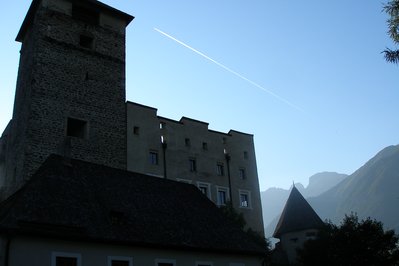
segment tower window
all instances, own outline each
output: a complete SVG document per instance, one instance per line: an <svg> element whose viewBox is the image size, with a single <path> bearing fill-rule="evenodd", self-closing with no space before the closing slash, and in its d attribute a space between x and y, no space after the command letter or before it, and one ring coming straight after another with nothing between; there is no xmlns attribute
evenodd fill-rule
<svg viewBox="0 0 399 266"><path fill-rule="evenodd" d="M79 44L80 46L88 49L92 49L93 47L93 40L95 40L91 37L83 35L80 35Z"/></svg>
<svg viewBox="0 0 399 266"><path fill-rule="evenodd" d="M133 129L133 134L135 135L139 135L140 133L140 128L138 126L134 126Z"/></svg>
<svg viewBox="0 0 399 266"><path fill-rule="evenodd" d="M66 132L67 136L81 138L83 139L87 137L87 121L72 118L68 118L67 121L67 130Z"/></svg>
<svg viewBox="0 0 399 266"><path fill-rule="evenodd" d="M203 142L202 145L203 150L208 150L208 146L207 142Z"/></svg>
<svg viewBox="0 0 399 266"><path fill-rule="evenodd" d="M189 166L190 172L196 172L197 170L196 160L194 158L190 158L189 161Z"/></svg>
<svg viewBox="0 0 399 266"><path fill-rule="evenodd" d="M73 5L72 12L72 14L73 18L77 19L88 24L97 25L99 24L99 13L96 11L92 9L81 7L83 6Z"/></svg>
<svg viewBox="0 0 399 266"><path fill-rule="evenodd" d="M217 167L216 168L218 177L219 176L224 176L224 165L221 163L217 163Z"/></svg>
<svg viewBox="0 0 399 266"><path fill-rule="evenodd" d="M190 147L191 146L191 142L189 138L185 138L185 145L186 147Z"/></svg>
<svg viewBox="0 0 399 266"><path fill-rule="evenodd" d="M240 179L246 179L246 173L245 168L240 168L239 171L239 175Z"/></svg>

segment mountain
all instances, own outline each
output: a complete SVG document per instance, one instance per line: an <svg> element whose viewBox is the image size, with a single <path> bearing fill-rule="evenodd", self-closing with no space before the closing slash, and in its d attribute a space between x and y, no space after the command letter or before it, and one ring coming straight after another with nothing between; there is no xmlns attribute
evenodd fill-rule
<svg viewBox="0 0 399 266"><path fill-rule="evenodd" d="M356 213L361 219L369 217L383 222L386 229L394 229L398 234L399 230L399 166L399 145L387 147L381 151L360 168L336 186L319 196L307 199L322 219L329 219L335 223L339 223L343 218L345 214Z"/></svg>
<svg viewBox="0 0 399 266"><path fill-rule="evenodd" d="M283 209L291 189L274 188L270 188L265 191L261 193L262 206L263 212L263 216L264 224L266 228L265 230L266 236L270 236L273 232L276 225L279 217ZM314 175L309 178L309 183L306 188L300 183L296 183L295 186L299 191L305 198L312 196L317 196L338 184L340 182L348 176L344 174L340 174L333 172L323 172Z"/></svg>

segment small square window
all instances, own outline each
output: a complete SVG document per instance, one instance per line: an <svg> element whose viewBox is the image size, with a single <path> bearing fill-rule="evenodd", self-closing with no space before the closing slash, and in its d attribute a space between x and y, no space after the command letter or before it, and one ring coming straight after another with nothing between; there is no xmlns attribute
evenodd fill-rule
<svg viewBox="0 0 399 266"><path fill-rule="evenodd" d="M217 163L217 167L216 168L218 177L219 176L224 176L224 165L221 163Z"/></svg>
<svg viewBox="0 0 399 266"><path fill-rule="evenodd" d="M245 168L240 168L239 171L239 177L242 179L246 179L246 173Z"/></svg>
<svg viewBox="0 0 399 266"><path fill-rule="evenodd" d="M195 172L197 171L197 167L196 160L197 159L191 158L189 160L189 168L190 172Z"/></svg>
<svg viewBox="0 0 399 266"><path fill-rule="evenodd" d="M154 165L158 165L158 153L154 151L150 151L149 154L149 160L150 164Z"/></svg>
<svg viewBox="0 0 399 266"><path fill-rule="evenodd" d="M91 37L83 35L80 35L79 44L80 46L88 49L92 49L93 47L93 40L95 40Z"/></svg>
<svg viewBox="0 0 399 266"><path fill-rule="evenodd" d="M166 123L164 122L160 122L159 127L160 125L160 129L164 129L166 125Z"/></svg>
<svg viewBox="0 0 399 266"><path fill-rule="evenodd" d="M202 145L203 150L208 150L208 146L207 142L203 142Z"/></svg>
<svg viewBox="0 0 399 266"><path fill-rule="evenodd" d="M133 129L133 134L135 135L139 135L140 131L140 127L136 126L134 126Z"/></svg>
<svg viewBox="0 0 399 266"><path fill-rule="evenodd" d="M248 152L246 151L245 150L243 154L244 158L244 159L248 159Z"/></svg>
<svg viewBox="0 0 399 266"><path fill-rule="evenodd" d="M82 120L72 118L68 118L67 121L67 128L66 132L67 136L81 138L86 138L87 136L87 122Z"/></svg>
<svg viewBox="0 0 399 266"><path fill-rule="evenodd" d="M78 5L73 5L72 8L72 14L73 18L81 21L88 24L98 25L99 23L99 12L95 10L88 9Z"/></svg>
<svg viewBox="0 0 399 266"><path fill-rule="evenodd" d="M191 146L191 142L189 138L185 138L185 145L186 147L190 147Z"/></svg>

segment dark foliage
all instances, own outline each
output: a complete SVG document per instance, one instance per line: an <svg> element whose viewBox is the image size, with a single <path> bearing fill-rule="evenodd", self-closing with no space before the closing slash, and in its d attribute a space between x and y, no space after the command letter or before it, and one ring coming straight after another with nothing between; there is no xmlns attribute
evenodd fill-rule
<svg viewBox="0 0 399 266"><path fill-rule="evenodd" d="M226 205L220 207L220 208L226 217L228 219L234 223L236 223L242 230L246 232L246 233L252 241L263 247L265 252L264 261L264 265L269 265L270 261L271 251L270 242L266 239L262 233L255 231L250 228L249 228L245 230L246 224L247 224L244 217L242 213L237 212L237 210L233 207L231 202L227 202Z"/></svg>
<svg viewBox="0 0 399 266"><path fill-rule="evenodd" d="M390 0L383 8L383 10L389 15L389 19L387 20L388 28L388 33L390 37L396 45L399 45L399 0ZM388 48L387 49L383 51L385 59L389 62L397 64L399 63L399 49L397 50L392 50Z"/></svg>
<svg viewBox="0 0 399 266"><path fill-rule="evenodd" d="M392 266L399 265L399 240L393 230L385 231L381 222L368 218L359 222L357 215L353 214L345 217L340 226L336 226L330 222L326 222L326 227L320 231L317 239L305 242L304 247L298 251L298 260L301 265L331 265L338 266L342 265L387 266Z"/></svg>

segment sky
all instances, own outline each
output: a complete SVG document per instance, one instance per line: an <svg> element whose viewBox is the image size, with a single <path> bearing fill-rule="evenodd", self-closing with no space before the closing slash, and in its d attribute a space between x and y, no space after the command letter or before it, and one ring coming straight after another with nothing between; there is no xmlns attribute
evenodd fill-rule
<svg viewBox="0 0 399 266"><path fill-rule="evenodd" d="M135 20L127 27L126 66L126 76L127 100L158 108L158 115L177 120L184 116L209 123L209 129L228 133L230 129L253 134L257 159L259 182L262 191L272 187L289 188L293 181L307 185L310 176L319 172L328 171L351 174L386 146L399 144L399 66L386 63L381 52L386 48L396 48L387 35L386 14L381 10L385 1L371 0L306 0L302 1L290 0L129 0L103 0L102 2L134 16ZM0 132L5 128L12 115L19 56L20 44L14 41L31 1L10 1L4 6L0 18Z"/></svg>

